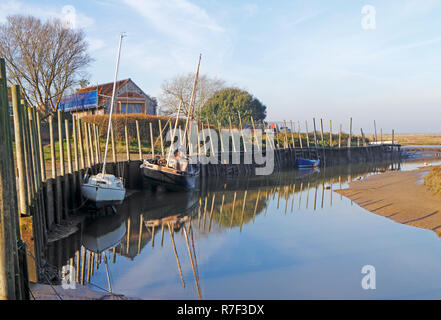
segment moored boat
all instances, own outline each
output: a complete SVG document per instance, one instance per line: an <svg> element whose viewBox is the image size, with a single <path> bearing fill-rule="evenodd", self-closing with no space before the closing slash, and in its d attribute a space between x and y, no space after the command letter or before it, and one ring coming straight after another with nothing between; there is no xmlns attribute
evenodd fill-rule
<svg viewBox="0 0 441 320"><path fill-rule="evenodd" d="M151 184L156 185L163 185L167 190L174 191L188 191L196 188L197 184L200 174L200 170L198 166L189 165L185 171L181 171L177 169L164 165L159 164L157 160L150 160L145 159L140 167L142 171L144 178L148 180Z"/></svg>
<svg viewBox="0 0 441 320"><path fill-rule="evenodd" d="M296 161L296 166L299 168L314 168L319 166L320 165L320 161L318 158L317 160L302 158L297 158Z"/></svg>
<svg viewBox="0 0 441 320"><path fill-rule="evenodd" d="M110 174L106 174L106 166L110 132L115 98L116 84L118 73L120 54L123 35L120 35L116 67L111 100L106 143L102 172L92 176L86 175L82 183L81 188L82 195L87 199L99 203L112 203L114 202L119 203L123 201L125 196L126 191L124 184L123 179Z"/></svg>
<svg viewBox="0 0 441 320"><path fill-rule="evenodd" d="M122 179L109 174L104 174L100 173L92 176L86 176L81 186L82 195L86 198L94 202L101 203L107 202L112 203L114 202L119 203L124 200L126 191L124 187Z"/></svg>

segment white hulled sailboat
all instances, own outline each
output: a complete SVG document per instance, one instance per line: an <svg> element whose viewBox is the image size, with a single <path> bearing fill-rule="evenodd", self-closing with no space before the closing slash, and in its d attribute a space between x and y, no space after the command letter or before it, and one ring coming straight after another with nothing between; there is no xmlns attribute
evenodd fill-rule
<svg viewBox="0 0 441 320"><path fill-rule="evenodd" d="M121 49L123 35L121 33L120 37L117 58L113 89L111 100L109 119L106 142L106 145L102 172L96 175L86 176L81 186L81 190L84 197L95 202L121 202L124 200L126 192L124 185L123 179L110 174L106 174L106 166L107 156L111 126L115 95Z"/></svg>

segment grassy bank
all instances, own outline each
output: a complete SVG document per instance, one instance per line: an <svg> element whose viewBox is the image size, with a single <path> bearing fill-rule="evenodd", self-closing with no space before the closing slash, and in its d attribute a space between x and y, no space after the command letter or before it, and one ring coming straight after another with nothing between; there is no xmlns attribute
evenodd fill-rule
<svg viewBox="0 0 441 320"><path fill-rule="evenodd" d="M395 141L400 144L403 145L441 145L441 133L436 133L432 134L396 134L395 137ZM389 135L384 135L384 140L391 140L393 136Z"/></svg>
<svg viewBox="0 0 441 320"><path fill-rule="evenodd" d="M424 185L428 187L433 193L441 195L441 166L439 167L435 167L431 169L429 173L424 179Z"/></svg>

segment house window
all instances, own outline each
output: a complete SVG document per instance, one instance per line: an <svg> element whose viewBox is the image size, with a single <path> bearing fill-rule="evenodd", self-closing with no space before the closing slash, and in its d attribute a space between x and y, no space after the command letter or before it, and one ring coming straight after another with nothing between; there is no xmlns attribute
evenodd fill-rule
<svg viewBox="0 0 441 320"><path fill-rule="evenodd" d="M144 104L138 103L121 103L121 108L120 113L123 114L128 113L126 114L133 113L141 113L142 111L142 105Z"/></svg>

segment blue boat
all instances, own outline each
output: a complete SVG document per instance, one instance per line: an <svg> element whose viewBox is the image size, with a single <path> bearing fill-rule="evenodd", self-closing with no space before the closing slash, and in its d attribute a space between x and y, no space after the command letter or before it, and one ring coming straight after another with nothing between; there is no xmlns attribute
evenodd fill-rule
<svg viewBox="0 0 441 320"><path fill-rule="evenodd" d="M318 167L320 163L320 161L319 159L315 160L302 158L297 158L296 161L296 166L299 168L311 168Z"/></svg>

